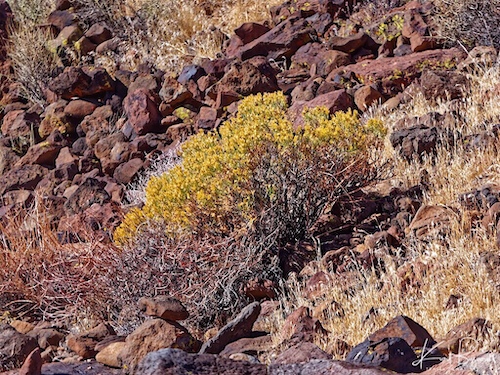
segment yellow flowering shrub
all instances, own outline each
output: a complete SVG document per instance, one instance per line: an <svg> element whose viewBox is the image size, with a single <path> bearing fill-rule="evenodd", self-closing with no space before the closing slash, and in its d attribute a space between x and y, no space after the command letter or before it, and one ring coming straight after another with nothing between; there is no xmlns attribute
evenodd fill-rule
<svg viewBox="0 0 500 375"><path fill-rule="evenodd" d="M273 239L282 242L295 240L304 235L307 228L317 217L329 197L338 191L335 179L336 173L345 172L345 166L366 154L367 147L384 134L382 123L372 120L362 126L356 111L340 112L330 115L325 107L304 110L304 126L297 129L287 117L287 99L281 92L251 96L241 102L237 115L221 126L218 132L198 133L184 143L180 152L181 162L163 175L151 178L146 189L146 202L143 208L130 211L114 234L115 242L122 244L134 237L143 225L150 220L161 221L168 233L221 234L225 235L235 231L254 229L266 236L275 232L281 232Z"/></svg>

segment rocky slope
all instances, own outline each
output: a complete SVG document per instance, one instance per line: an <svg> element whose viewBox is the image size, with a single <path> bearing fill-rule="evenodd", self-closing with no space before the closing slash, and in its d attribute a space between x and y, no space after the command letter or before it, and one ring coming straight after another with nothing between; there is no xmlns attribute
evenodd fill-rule
<svg viewBox="0 0 500 375"><path fill-rule="evenodd" d="M476 63L494 63L498 52L492 47L477 47L467 55L461 48L443 48L443 42L431 35L430 3L415 1L390 9L376 20L359 21L362 13L352 13L356 1L298 0L273 8L266 24L244 23L226 42L219 58L184 67L176 77L143 63L136 71L121 70L118 64L111 71L92 64L61 67L44 91L49 104L44 108L28 103L20 96L16 82L4 81L0 102L3 108L0 143L0 219L6 229L17 213L41 197L60 243L68 244L97 239L102 243L111 243L111 234L125 213L125 190L150 164L157 155L174 149L190 135L203 130L212 130L238 111L238 102L247 95L282 90L290 100L289 114L300 127L303 107L325 106L332 112L351 108L364 112L373 104L381 103L387 112L409 101L416 90L429 99L460 99L469 81L465 72ZM247 286L248 295L257 299L204 343L197 339L181 324L189 315L182 303L172 298L143 298L138 304L150 318L126 337L117 335L112 326L104 322L86 333L70 334L67 327L56 322L29 322L16 319L0 327L0 371L21 366L7 374L115 374L125 372L143 374L361 374L404 373L495 374L496 353L453 356L461 350L461 340L468 337L478 341L492 332L491 324L480 317L464 323L437 340L410 318L399 315L354 347L339 339L328 354L316 345L329 334L319 319L326 307L298 308L285 319L279 349L263 323L276 307L273 286L259 280ZM316 249L304 242L283 251L281 258L284 274L298 273L305 283L306 299L317 300L333 281L324 270L336 273L348 286L353 268L383 268L379 253L398 257L408 239L422 240L450 230L449 223L455 211L442 206L423 206L424 182L407 190L380 184L338 203L317 222L314 235L319 240L322 259L316 260ZM453 114L434 113L403 119L390 135L390 143L405 160L418 160L432 156L443 142L459 142L476 149L497 140L498 126L476 134L443 136L442 124ZM44 25L57 33L51 44L61 57L68 50L77 50L90 60L119 48L121 38L100 22L83 31L78 22L78 12L69 1L60 1ZM477 212L485 226L496 227L500 190L493 186L484 186L463 195L463 211ZM400 264L401 286L420 283L428 265ZM0 3L0 38L5 41L12 14L6 1ZM0 55L4 72L10 69L3 43ZM492 253L484 263L498 265L498 255ZM268 352L269 366L256 359ZM451 296L450 309L459 303L460 296ZM332 360L334 352L346 357L345 361ZM367 321L378 312L368 311Z"/></svg>

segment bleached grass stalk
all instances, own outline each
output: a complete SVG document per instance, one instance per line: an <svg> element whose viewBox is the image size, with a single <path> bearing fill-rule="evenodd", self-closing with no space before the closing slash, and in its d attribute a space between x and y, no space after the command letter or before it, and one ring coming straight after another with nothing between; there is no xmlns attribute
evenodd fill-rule
<svg viewBox="0 0 500 375"><path fill-rule="evenodd" d="M146 201L146 196L145 191L147 184L151 177L158 177L169 171L179 163L180 159L178 156L178 149L176 149L167 151L156 157L152 160L150 166L145 171L140 174L134 182L128 185L125 193L125 197L129 206L142 206Z"/></svg>

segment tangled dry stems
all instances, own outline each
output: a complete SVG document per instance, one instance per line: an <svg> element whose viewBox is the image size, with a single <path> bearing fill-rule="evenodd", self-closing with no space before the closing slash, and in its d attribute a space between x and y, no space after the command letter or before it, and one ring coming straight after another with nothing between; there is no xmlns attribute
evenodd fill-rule
<svg viewBox="0 0 500 375"><path fill-rule="evenodd" d="M32 208L21 210L10 216L3 218L0 224L0 255L2 270L0 277L0 309L8 310L19 316L28 314L45 319L88 318L92 320L107 319L109 312L109 295L108 280L113 277L112 265L119 254L119 250L111 246L105 246L97 241L62 245L55 230L51 225L48 210L38 198Z"/></svg>
<svg viewBox="0 0 500 375"><path fill-rule="evenodd" d="M449 42L455 44L457 41L470 48L477 45L486 45L500 47L500 0L466 0L462 1L446 0L432 0L435 7L433 16L435 25L435 32Z"/></svg>

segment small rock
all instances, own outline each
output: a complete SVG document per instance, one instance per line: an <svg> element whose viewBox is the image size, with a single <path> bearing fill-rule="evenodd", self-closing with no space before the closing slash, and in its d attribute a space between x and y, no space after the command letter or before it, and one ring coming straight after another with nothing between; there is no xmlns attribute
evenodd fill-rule
<svg viewBox="0 0 500 375"><path fill-rule="evenodd" d="M161 116L157 106L153 100L149 96L146 91L142 89L139 89L129 94L128 94L124 101L124 109L128 117L129 122L133 128L137 135L141 135L158 130L160 124Z"/></svg>
<svg viewBox="0 0 500 375"><path fill-rule="evenodd" d="M113 329L108 323L101 323L100 325L89 331L82 334L76 335L69 335L67 338L67 344L70 349L81 357L81 358L86 359L94 357L97 353L95 349L96 344L101 340L110 335L116 335Z"/></svg>
<svg viewBox="0 0 500 375"><path fill-rule="evenodd" d="M86 37L93 43L97 45L98 45L112 38L112 34L109 28L103 23L94 23L85 33L85 37Z"/></svg>
<svg viewBox="0 0 500 375"><path fill-rule="evenodd" d="M175 321L179 321L187 319L189 315L188 311L180 301L174 298L167 296L158 296L150 298L142 297L139 301L139 308L146 313L146 315L160 318L166 320Z"/></svg>
<svg viewBox="0 0 500 375"><path fill-rule="evenodd" d="M485 341L492 340L492 324L484 319L480 318L474 318L450 330L440 342L438 348L444 353L451 353L455 354L472 351L480 351L484 346Z"/></svg>
<svg viewBox="0 0 500 375"><path fill-rule="evenodd" d="M301 342L286 350L279 355L273 359L272 364L280 364L301 363L308 362L314 359L331 359L331 355L330 355L322 350L314 344L309 342Z"/></svg>
<svg viewBox="0 0 500 375"><path fill-rule="evenodd" d="M374 103L383 102L383 96L374 88L370 86L363 86L355 92L354 97L354 101L357 107L362 111L364 111Z"/></svg>
<svg viewBox="0 0 500 375"><path fill-rule="evenodd" d="M261 308L259 302L254 302L245 307L238 316L225 325L218 333L204 344L200 350L201 354L205 353L218 354L224 349L226 345L248 335L251 331L254 323L257 319L260 313Z"/></svg>
<svg viewBox="0 0 500 375"><path fill-rule="evenodd" d="M127 343L123 342L114 342L108 345L101 350L96 356L96 361L105 365L116 368L121 368L121 362L118 357L122 350L126 347Z"/></svg>

